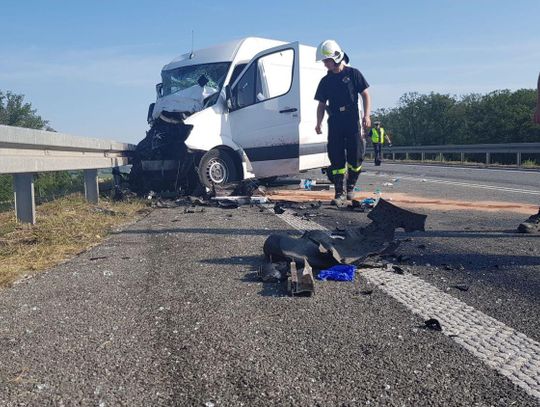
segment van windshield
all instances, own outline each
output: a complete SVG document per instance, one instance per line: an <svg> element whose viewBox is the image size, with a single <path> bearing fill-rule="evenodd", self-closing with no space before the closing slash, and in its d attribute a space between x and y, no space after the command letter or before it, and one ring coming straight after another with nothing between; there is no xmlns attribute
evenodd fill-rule
<svg viewBox="0 0 540 407"><path fill-rule="evenodd" d="M205 77L208 81L205 86L213 89L217 92L221 89L231 62L214 63L186 66L162 72L162 92L161 96L166 96L188 88L195 85L199 84L199 80L201 76Z"/></svg>

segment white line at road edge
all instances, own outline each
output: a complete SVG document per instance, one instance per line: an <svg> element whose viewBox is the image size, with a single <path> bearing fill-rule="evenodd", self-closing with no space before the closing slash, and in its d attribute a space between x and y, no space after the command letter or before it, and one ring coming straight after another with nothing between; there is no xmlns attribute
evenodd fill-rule
<svg viewBox="0 0 540 407"><path fill-rule="evenodd" d="M411 180L425 182L454 185L457 186L462 186L475 188L495 190L507 192L520 193L534 195L540 195L540 191L514 188L502 187L480 184L474 184L470 183L430 178L414 177L401 176L399 177L394 177L397 179Z"/></svg>
<svg viewBox="0 0 540 407"><path fill-rule="evenodd" d="M368 281L418 315L425 320L432 318L438 319L443 328L442 333L451 338L489 366L505 376L531 396L540 399L540 343L457 299L419 278L409 274L400 275L379 270L369 270L360 272ZM300 231L313 230L329 230L313 221L304 221L287 211L277 216Z"/></svg>
<svg viewBox="0 0 540 407"><path fill-rule="evenodd" d="M515 173L530 174L539 173L539 170L532 169L528 170L513 168L483 168L460 166L444 165L436 164L428 165L417 164L399 163L387 161L384 165L392 165L397 166L402 165L406 167L415 167L424 169L429 168L445 169L449 169L461 171L479 171L498 172Z"/></svg>

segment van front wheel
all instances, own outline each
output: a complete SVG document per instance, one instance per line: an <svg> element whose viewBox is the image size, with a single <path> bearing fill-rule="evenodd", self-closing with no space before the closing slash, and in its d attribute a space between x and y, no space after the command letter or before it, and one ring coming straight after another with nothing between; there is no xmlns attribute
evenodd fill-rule
<svg viewBox="0 0 540 407"><path fill-rule="evenodd" d="M207 152L201 159L199 166L199 177L203 185L208 188L211 188L213 184L220 185L240 181L239 172L235 164L234 158L227 151L216 149Z"/></svg>

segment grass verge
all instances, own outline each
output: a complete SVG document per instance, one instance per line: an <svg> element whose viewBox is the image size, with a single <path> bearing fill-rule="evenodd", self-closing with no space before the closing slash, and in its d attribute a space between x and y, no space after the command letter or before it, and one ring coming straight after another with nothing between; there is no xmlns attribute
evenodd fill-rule
<svg viewBox="0 0 540 407"><path fill-rule="evenodd" d="M26 225L17 223L13 212L0 213L0 286L8 285L25 274L32 273L49 268L70 258L101 242L114 228L135 220L149 210L143 200L134 200L127 202L113 202L102 199L98 205L90 204L79 194L65 197L37 206L36 211L36 225Z"/></svg>

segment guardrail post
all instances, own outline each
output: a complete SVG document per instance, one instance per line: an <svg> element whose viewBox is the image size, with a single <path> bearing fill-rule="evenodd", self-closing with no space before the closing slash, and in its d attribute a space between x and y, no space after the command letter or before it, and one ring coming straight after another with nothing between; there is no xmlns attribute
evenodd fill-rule
<svg viewBox="0 0 540 407"><path fill-rule="evenodd" d="M16 216L19 222L34 224L36 223L34 191L34 182L32 173L21 173L13 175Z"/></svg>
<svg viewBox="0 0 540 407"><path fill-rule="evenodd" d="M465 153L461 152L463 153L460 153L460 162L463 163L464 163L465 159Z"/></svg>
<svg viewBox="0 0 540 407"><path fill-rule="evenodd" d="M491 163L490 154L489 152L486 152L486 165L489 165Z"/></svg>
<svg viewBox="0 0 540 407"><path fill-rule="evenodd" d="M518 152L517 155L516 159L516 163L518 167L521 167L522 161L522 156L521 152Z"/></svg>
<svg viewBox="0 0 540 407"><path fill-rule="evenodd" d="M96 204L98 203L99 195L99 191L97 173L97 169L88 169L84 171L84 177L85 197L87 201Z"/></svg>
<svg viewBox="0 0 540 407"><path fill-rule="evenodd" d="M392 160L395 161L395 154L396 153L392 152Z"/></svg>
<svg viewBox="0 0 540 407"><path fill-rule="evenodd" d="M439 153L438 156L438 161L443 162L443 153Z"/></svg>
<svg viewBox="0 0 540 407"><path fill-rule="evenodd" d="M423 151L421 154L421 162L424 162L425 160L425 154Z"/></svg>
<svg viewBox="0 0 540 407"><path fill-rule="evenodd" d="M409 160L409 153L407 153L409 152L405 153L405 160Z"/></svg>

